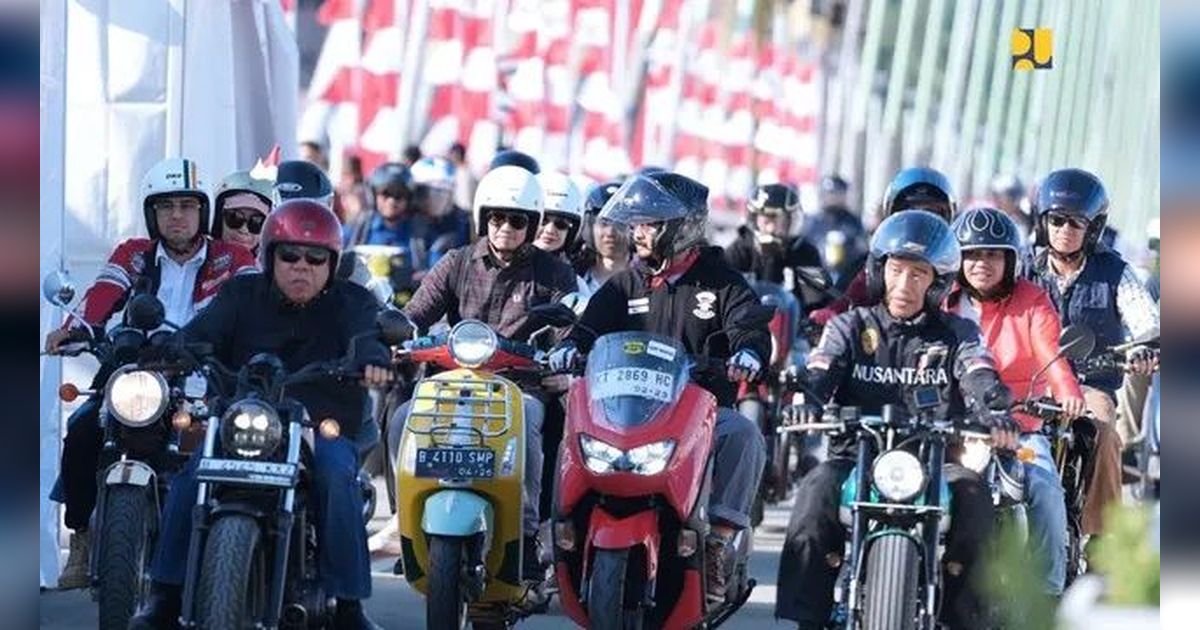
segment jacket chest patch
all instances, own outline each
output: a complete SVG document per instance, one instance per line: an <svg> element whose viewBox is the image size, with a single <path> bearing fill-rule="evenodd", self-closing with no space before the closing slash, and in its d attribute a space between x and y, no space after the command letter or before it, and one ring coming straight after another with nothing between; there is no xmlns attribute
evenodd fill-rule
<svg viewBox="0 0 1200 630"><path fill-rule="evenodd" d="M716 300L716 295L710 291L703 291L695 294L696 306L692 312L698 319L705 320L712 319L716 314L714 308Z"/></svg>
<svg viewBox="0 0 1200 630"><path fill-rule="evenodd" d="M627 301L627 313L631 315L635 314L648 313L649 311L649 297L643 297L639 298L632 298Z"/></svg>

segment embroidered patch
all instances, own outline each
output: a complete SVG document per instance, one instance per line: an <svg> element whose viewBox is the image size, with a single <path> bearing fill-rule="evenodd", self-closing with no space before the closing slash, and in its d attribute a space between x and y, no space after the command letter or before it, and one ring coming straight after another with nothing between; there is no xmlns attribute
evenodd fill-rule
<svg viewBox="0 0 1200 630"><path fill-rule="evenodd" d="M628 300L628 314L649 313L649 297L644 297L642 298L636 298Z"/></svg>
<svg viewBox="0 0 1200 630"><path fill-rule="evenodd" d="M880 334L878 330L872 327L867 327L862 332L860 336L861 345L865 354L872 355L877 351L880 339Z"/></svg>
<svg viewBox="0 0 1200 630"><path fill-rule="evenodd" d="M229 267L232 262L232 254L226 253L213 258L211 262L211 266L214 271L219 271Z"/></svg>
<svg viewBox="0 0 1200 630"><path fill-rule="evenodd" d="M716 301L716 296L713 292L707 291L703 291L696 294L696 299L697 305L693 313L698 318L704 320L712 319L716 314L714 310L714 306Z"/></svg>

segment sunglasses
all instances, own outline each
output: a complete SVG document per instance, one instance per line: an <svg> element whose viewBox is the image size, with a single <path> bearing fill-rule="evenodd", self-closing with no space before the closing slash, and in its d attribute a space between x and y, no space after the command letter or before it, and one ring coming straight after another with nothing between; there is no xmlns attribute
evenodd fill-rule
<svg viewBox="0 0 1200 630"><path fill-rule="evenodd" d="M319 247L285 244L279 246L276 250L276 255L279 260L285 263L292 264L299 262L302 258L310 265L315 266L319 266L327 264L331 256L330 251Z"/></svg>
<svg viewBox="0 0 1200 630"><path fill-rule="evenodd" d="M223 221L225 226L232 230L237 230L245 226L251 234L260 234L265 220L265 215L259 212L253 210L247 211L232 211L227 208L223 214Z"/></svg>
<svg viewBox="0 0 1200 630"><path fill-rule="evenodd" d="M1050 214L1047 218L1048 223L1053 227L1060 228L1068 224L1073 228L1079 230L1085 229L1088 225L1087 221L1079 218L1058 214Z"/></svg>
<svg viewBox="0 0 1200 630"><path fill-rule="evenodd" d="M495 227L500 227L506 223L515 229L523 229L527 227L529 220L525 214L519 213L498 212L494 211L489 214L488 220L489 224Z"/></svg>
<svg viewBox="0 0 1200 630"><path fill-rule="evenodd" d="M569 219L561 217L552 217L546 216L542 223L543 226L552 225L560 231L566 231L572 229L577 224Z"/></svg>

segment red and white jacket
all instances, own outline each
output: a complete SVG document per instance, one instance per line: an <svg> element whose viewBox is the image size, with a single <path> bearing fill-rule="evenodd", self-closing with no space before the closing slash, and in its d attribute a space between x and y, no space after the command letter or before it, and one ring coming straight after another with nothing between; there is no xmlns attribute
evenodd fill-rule
<svg viewBox="0 0 1200 630"><path fill-rule="evenodd" d="M148 238L134 237L119 244L101 270L95 282L86 292L82 305L82 317L91 326L104 326L115 313L122 309L133 288L141 281L148 268L153 266L158 243ZM243 247L222 241L208 239L205 259L196 277L192 298L196 311L206 306L217 293L224 282L234 276L258 271L254 256ZM64 325L64 329L80 325L74 317L69 317ZM175 322L181 325L186 322Z"/></svg>

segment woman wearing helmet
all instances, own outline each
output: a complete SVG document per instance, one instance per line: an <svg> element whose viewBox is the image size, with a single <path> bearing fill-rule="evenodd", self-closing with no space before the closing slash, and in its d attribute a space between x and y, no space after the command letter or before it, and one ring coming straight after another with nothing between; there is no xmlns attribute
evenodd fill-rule
<svg viewBox="0 0 1200 630"><path fill-rule="evenodd" d="M631 256L631 245L626 228L607 219L599 221L598 216L603 206L621 185L619 181L615 180L595 185L589 193L583 204L584 221L581 229L582 245L571 260L580 281L580 291L585 297L593 294L613 275L629 267Z"/></svg>
<svg viewBox="0 0 1200 630"><path fill-rule="evenodd" d="M1082 415L1085 409L1082 391L1068 362L1058 357L1060 326L1056 309L1044 290L1021 276L1022 238L1018 225L1001 209L973 208L958 216L952 227L964 256L957 281L946 301L946 310L979 323L985 345L993 355L1000 377L1016 398L1049 390L1065 409L1068 420ZM1034 452L1037 458L1025 467L1025 494L1030 513L1033 553L1043 564L1044 592L1055 597L1062 594L1066 578L1067 518L1061 482L1050 451L1050 441L1038 432L1042 422L1035 416L1019 413L1014 415L1022 433L1020 443ZM1031 379L1049 365L1036 384Z"/></svg>
<svg viewBox="0 0 1200 630"><path fill-rule="evenodd" d="M216 299L180 332L185 341L210 344L213 356L229 366L240 366L260 353L274 354L290 372L317 361L332 361L345 357L354 343L354 370L362 370L367 386L382 386L390 380L388 350L372 336L378 307L375 298L362 287L334 277L333 270L341 245L340 224L329 207L313 200L291 200L278 205L265 222L259 256L264 273L239 277L228 282ZM313 448L312 514L319 541L319 576L325 595L337 599L333 628L378 628L365 614L361 602L371 595L371 579L366 530L362 518L363 494L357 479L360 448L359 440L378 430L365 412L368 402L366 391L356 383L326 380L289 390L314 418L334 417L342 427L339 438L315 437ZM198 485L195 464L200 456L198 449L191 464L175 477L164 503L162 527L151 569L153 581L149 604L131 623L131 629L173 627L179 611Z"/></svg>
<svg viewBox="0 0 1200 630"><path fill-rule="evenodd" d="M256 255L264 222L272 207L273 180L256 177L252 171L237 171L225 177L217 187L214 205L214 215L212 223L212 237L242 246Z"/></svg>
<svg viewBox="0 0 1200 630"><path fill-rule="evenodd" d="M916 386L936 387L950 417L1009 408L1009 397L973 322L942 311L941 303L959 271L961 252L949 225L932 213L915 208L883 220L873 237L867 267L868 282L878 304L855 308L832 319L808 361L808 389L815 397L797 411L811 419L827 403L858 407L865 414L880 414L886 404L906 406ZM847 533L837 517L841 488L855 464L856 442L852 435L832 436L828 460L813 468L800 482L781 559L776 616L798 621L801 628L826 627ZM948 462L945 475L952 492L950 529L944 563L962 570L945 572L941 621L954 628L986 628L986 609L976 588L983 578L980 559L989 536L993 515L989 491L975 472ZM1015 427L1007 416L988 413L983 417L995 418L994 437L1002 443L1015 443Z"/></svg>
<svg viewBox="0 0 1200 630"><path fill-rule="evenodd" d="M537 175L544 197L544 217L534 242L535 246L544 251L565 256L573 249L579 235L583 219L583 195L579 188L567 175L557 172L544 172Z"/></svg>

